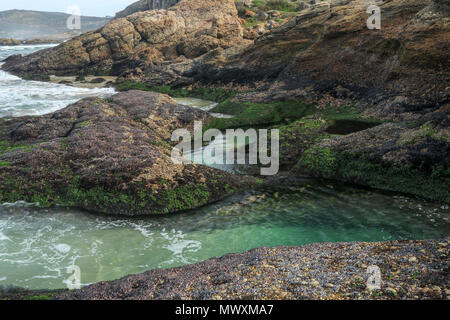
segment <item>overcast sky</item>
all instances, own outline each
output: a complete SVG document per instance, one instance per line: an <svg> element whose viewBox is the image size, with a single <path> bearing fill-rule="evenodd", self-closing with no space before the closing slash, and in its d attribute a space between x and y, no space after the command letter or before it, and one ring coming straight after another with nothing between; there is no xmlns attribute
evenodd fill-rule
<svg viewBox="0 0 450 320"><path fill-rule="evenodd" d="M81 9L81 14L87 16L113 16L116 12L121 10L130 4L138 0L0 0L0 11L15 9L58 12L67 12L67 8L71 6L77 6Z"/></svg>

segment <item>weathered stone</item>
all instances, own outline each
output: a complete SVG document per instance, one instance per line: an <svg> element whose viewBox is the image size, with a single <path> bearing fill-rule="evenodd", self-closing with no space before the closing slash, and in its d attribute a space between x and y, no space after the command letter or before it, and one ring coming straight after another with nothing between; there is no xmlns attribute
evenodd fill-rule
<svg viewBox="0 0 450 320"><path fill-rule="evenodd" d="M271 20L265 25L267 26L265 26L267 30L271 30L280 26L280 24L272 20Z"/></svg>
<svg viewBox="0 0 450 320"><path fill-rule="evenodd" d="M263 21L267 20L269 16L266 12L262 11L259 11L257 17L258 20Z"/></svg>
<svg viewBox="0 0 450 320"><path fill-rule="evenodd" d="M391 18L383 20L382 32L367 29L366 22L368 16L365 9L365 1L361 0L332 1L333 6L319 5L302 11L295 17L280 27L258 38L255 44L225 62L205 61L209 68L202 68L196 77L202 79L202 72L209 81L213 80L251 83L255 81L267 81L274 91L283 88L291 90L293 98L301 90L313 86L316 92L328 92L330 87L340 86L352 89L356 98L372 98L378 95L385 97L404 96L413 98L424 107L443 104L450 95L446 89L450 77L449 64L444 62L449 61L449 51L445 44L450 32L450 17L442 2L415 0L411 1L393 0L386 3L382 6L383 15Z"/></svg>
<svg viewBox="0 0 450 320"><path fill-rule="evenodd" d="M370 129L347 135L330 138L314 145L305 152L294 170L292 174L303 174L307 173L320 177L342 181L389 191L398 191L446 203L450 203L450 169L447 164L450 157L450 132L449 128L450 116L445 112L437 111L411 123L386 123Z"/></svg>
<svg viewBox="0 0 450 320"><path fill-rule="evenodd" d="M67 75L81 72L87 74L105 70L116 75L127 70L132 70L138 67L144 69L162 61L170 61L181 56L195 58L213 49L227 48L243 42L243 33L233 0L183 0L166 10L149 10L113 20L98 31L87 33L64 43L57 47L38 52L21 59L8 60L3 67L7 71L18 75L33 74L46 74ZM148 52L157 60L151 60L146 54Z"/></svg>
<svg viewBox="0 0 450 320"><path fill-rule="evenodd" d="M14 202L19 201L38 202L41 206L60 205L78 207L99 213L132 216L171 213L195 208L222 199L242 187L246 177L236 177L219 170L195 164L175 164L171 158L173 144L171 137L173 130L185 128L192 131L194 120L204 121L210 116L201 110L179 105L166 95L139 91L131 91L115 95L108 100L89 98L49 115L2 120L2 129L0 133L0 202Z"/></svg>

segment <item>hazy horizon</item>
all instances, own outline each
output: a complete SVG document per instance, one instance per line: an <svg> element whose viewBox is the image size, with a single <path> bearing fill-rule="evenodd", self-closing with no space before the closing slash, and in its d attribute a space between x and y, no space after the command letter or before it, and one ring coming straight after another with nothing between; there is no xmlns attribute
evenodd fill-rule
<svg viewBox="0 0 450 320"><path fill-rule="evenodd" d="M0 11L15 10L31 10L35 11L58 12L67 13L67 9L72 6L78 6L81 11L81 15L86 16L96 16L101 17L110 16L114 16L116 12L120 11L132 3L136 2L138 0L61 0L56 2L53 0L42 0L38 1L28 0L4 0L0 2Z"/></svg>

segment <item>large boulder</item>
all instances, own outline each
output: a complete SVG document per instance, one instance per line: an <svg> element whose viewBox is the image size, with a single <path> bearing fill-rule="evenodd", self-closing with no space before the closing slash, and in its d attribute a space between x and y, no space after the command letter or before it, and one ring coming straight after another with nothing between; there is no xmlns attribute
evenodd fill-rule
<svg viewBox="0 0 450 320"><path fill-rule="evenodd" d="M0 119L0 202L14 202L19 201L36 202L43 206L60 205L78 207L100 213L128 216L171 213L195 208L222 199L242 187L247 178L237 177L215 169L200 165L174 163L171 158L172 146L171 137L173 130L181 128L192 129L194 120L207 120L210 116L206 112L177 104L167 95L138 91L131 91L115 95L107 100L96 98L85 99L54 113L38 117L27 117L11 119Z"/></svg>
<svg viewBox="0 0 450 320"><path fill-rule="evenodd" d="M224 49L243 42L243 32L237 14L237 10L233 0L183 0L166 10L152 10L136 13L123 18L116 19L97 31L87 33L66 42L55 48L47 49L13 61L8 61L3 65L3 69L17 75L49 74L66 75L84 73L118 74L137 68L145 69L159 62L170 61L181 57L190 58L195 58L213 49Z"/></svg>
<svg viewBox="0 0 450 320"><path fill-rule="evenodd" d="M449 170L450 144L449 123L450 75L448 39L450 34L450 22L448 1L394 0L380 4L382 21L381 30L369 30L366 24L368 17L366 0L340 0L329 2L321 2L300 12L295 18L257 39L254 44L232 53L228 50L203 56L193 68L182 73L193 77L195 82L231 84L238 88L255 89L236 96L233 101L245 106L244 102L261 103L294 99L312 103L320 110L338 113L350 105L359 117L386 122L383 125L346 136L332 137L293 155L300 161L291 175L311 174L315 176L392 191L397 191L448 203L450 174Z"/></svg>

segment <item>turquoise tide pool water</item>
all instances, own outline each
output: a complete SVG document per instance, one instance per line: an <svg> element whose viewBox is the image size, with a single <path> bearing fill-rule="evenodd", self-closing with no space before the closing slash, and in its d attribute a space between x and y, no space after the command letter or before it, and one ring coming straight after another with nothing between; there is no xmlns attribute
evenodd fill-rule
<svg viewBox="0 0 450 320"><path fill-rule="evenodd" d="M74 264L80 267L82 284L114 279L155 268L166 268L196 262L234 252L242 252L259 246L299 245L316 242L355 241L380 241L384 240L441 238L450 235L448 207L424 203L403 197L393 197L363 190L344 187L310 185L306 187L237 196L224 201L192 212L169 216L134 219L96 216L79 211L60 208L45 210L24 204L4 205L0 207L0 285L12 285L36 289L65 287L64 281L69 277L66 268Z"/></svg>

